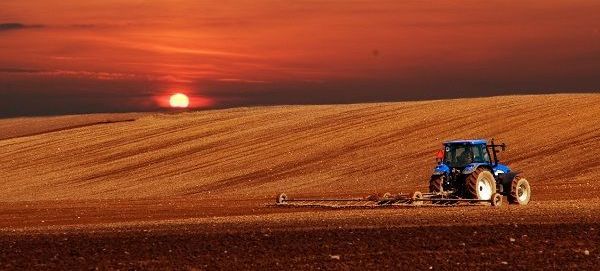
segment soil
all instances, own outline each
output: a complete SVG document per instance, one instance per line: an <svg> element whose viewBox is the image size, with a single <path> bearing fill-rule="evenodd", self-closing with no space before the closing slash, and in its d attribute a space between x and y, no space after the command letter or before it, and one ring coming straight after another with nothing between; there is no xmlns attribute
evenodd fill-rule
<svg viewBox="0 0 600 271"><path fill-rule="evenodd" d="M0 269L191 269L208 270L231 269L325 269L344 270L393 268L404 270L522 270L551 269L594 270L600 263L600 200L597 179L600 162L595 152L600 146L600 94L515 96L457 100L349 105L258 107L171 114L144 114L131 121L48 131L30 124L29 132L13 138L0 140ZM426 191L440 141L463 138L493 138L508 145L506 152L499 154L503 162L520 171L532 183L532 199L528 206L505 205L498 207L483 205L453 207L400 207L344 209L274 207L275 195L285 191L290 197L363 196L375 193ZM0 128L5 126L10 120L0 120Z"/></svg>

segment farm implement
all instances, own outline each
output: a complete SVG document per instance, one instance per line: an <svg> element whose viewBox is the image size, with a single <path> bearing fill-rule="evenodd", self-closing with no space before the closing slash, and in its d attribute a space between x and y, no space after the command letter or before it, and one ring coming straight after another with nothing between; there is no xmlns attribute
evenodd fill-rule
<svg viewBox="0 0 600 271"><path fill-rule="evenodd" d="M363 207L367 208L372 207L399 206L417 206L429 204L433 204L439 206L453 206L463 204L490 203L493 206L500 206L502 203L502 195L497 193L489 200L473 199L467 199L432 193L422 193L417 191L411 195L397 194L399 195L391 195L387 193L381 197L373 195L363 198L290 198L284 193L277 196L276 203L278 206L319 207L341 208L346 207Z"/></svg>

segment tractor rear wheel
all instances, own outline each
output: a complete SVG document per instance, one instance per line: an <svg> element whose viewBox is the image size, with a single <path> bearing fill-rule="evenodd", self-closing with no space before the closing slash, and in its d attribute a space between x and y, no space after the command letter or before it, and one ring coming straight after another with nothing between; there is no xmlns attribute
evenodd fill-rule
<svg viewBox="0 0 600 271"><path fill-rule="evenodd" d="M443 192L443 183L442 176L440 175L433 175L430 180L429 187L429 192L432 193L439 193Z"/></svg>
<svg viewBox="0 0 600 271"><path fill-rule="evenodd" d="M526 205L530 201L531 193L531 189L529 184L527 180L523 177L516 175L512 181L511 186L510 194L508 195L508 199L509 203L513 204Z"/></svg>
<svg viewBox="0 0 600 271"><path fill-rule="evenodd" d="M494 193L496 193L496 184L495 179L492 173L488 170L480 167L466 177L466 196L471 199L484 200L491 200Z"/></svg>

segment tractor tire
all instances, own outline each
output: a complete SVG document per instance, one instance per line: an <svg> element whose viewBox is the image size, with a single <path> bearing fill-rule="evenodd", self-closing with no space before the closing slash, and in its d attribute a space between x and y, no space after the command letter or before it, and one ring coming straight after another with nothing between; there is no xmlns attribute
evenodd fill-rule
<svg viewBox="0 0 600 271"><path fill-rule="evenodd" d="M496 193L496 184L495 179L492 173L487 169L479 167L472 173L466 177L466 197L471 199L480 200L491 200L493 195Z"/></svg>
<svg viewBox="0 0 600 271"><path fill-rule="evenodd" d="M530 200L531 194L531 189L529 184L527 180L520 176L515 176L513 180L512 180L510 193L507 198L510 204L527 205Z"/></svg>
<svg viewBox="0 0 600 271"><path fill-rule="evenodd" d="M430 180L429 187L429 192L432 193L439 193L443 192L443 180L441 175L433 175Z"/></svg>

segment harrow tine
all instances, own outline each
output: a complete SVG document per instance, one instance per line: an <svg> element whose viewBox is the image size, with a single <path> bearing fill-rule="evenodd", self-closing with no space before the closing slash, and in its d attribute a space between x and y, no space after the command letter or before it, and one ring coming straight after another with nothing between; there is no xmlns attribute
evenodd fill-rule
<svg viewBox="0 0 600 271"><path fill-rule="evenodd" d="M335 208L358 207L375 207L398 206L417 206L423 204L438 206L452 206L459 205L462 203L469 204L485 202L489 202L489 201L466 199L454 197L448 197L444 195L428 193L424 194L416 192L415 193L412 198L401 194L394 197L388 196L382 199L372 198L349 198L345 199L341 198L336 199L334 198L324 198L314 199L306 198L288 199L285 194L280 194L276 200L277 205L281 205L307 207L326 207Z"/></svg>

